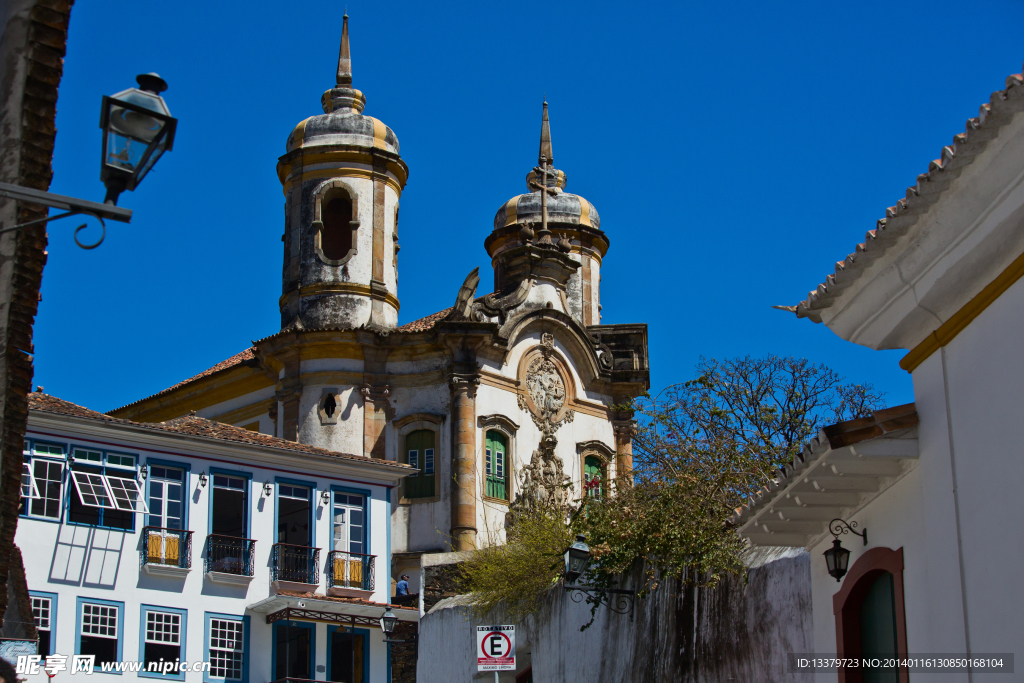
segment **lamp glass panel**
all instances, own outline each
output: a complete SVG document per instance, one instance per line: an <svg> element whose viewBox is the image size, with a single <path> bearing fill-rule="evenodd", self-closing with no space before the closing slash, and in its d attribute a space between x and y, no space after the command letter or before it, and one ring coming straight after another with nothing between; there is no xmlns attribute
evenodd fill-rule
<svg viewBox="0 0 1024 683"><path fill-rule="evenodd" d="M164 120L118 105L117 100L111 100L109 106L107 146L104 161L109 165L133 173L139 168L148 147L160 134L166 124ZM155 149L146 168L147 172L158 154Z"/></svg>

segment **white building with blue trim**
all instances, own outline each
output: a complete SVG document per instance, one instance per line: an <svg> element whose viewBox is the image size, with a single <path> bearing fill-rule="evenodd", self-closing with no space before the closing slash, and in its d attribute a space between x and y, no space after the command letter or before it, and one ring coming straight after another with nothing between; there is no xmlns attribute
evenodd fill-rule
<svg viewBox="0 0 1024 683"><path fill-rule="evenodd" d="M75 655L94 655L94 675L186 681L275 681L283 678L378 683L390 680L390 655L378 622L388 603L390 587L390 493L412 469L408 465L329 451L190 416L162 423L144 424L110 417L41 393L31 394L20 515L16 541L23 551L34 615L40 631L40 655L66 655L69 676ZM418 610L395 606L392 611L403 621L417 621ZM46 681L42 670L28 680ZM177 661L187 663L189 671L178 671Z"/></svg>

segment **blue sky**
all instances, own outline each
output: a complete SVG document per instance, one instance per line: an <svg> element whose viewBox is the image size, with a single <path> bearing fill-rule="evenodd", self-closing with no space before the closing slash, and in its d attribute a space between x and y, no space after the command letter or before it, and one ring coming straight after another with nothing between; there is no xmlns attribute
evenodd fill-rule
<svg viewBox="0 0 1024 683"><path fill-rule="evenodd" d="M876 352L842 341L824 327L769 308L802 300L869 231L1011 73L1021 72L1024 42L1019 32L996 30L1024 22L1024 3L1008 0L984 2L721 3L370 3L349 1L354 85L368 97L366 111L395 130L411 175L401 200L400 323L449 307L468 271L481 267L481 294L489 290L491 268L482 244L500 205L525 190L524 177L536 160L542 97L549 99L555 164L568 174L568 189L595 204L612 244L602 271L603 323L648 323L653 389L690 378L698 357L780 354L805 357L885 391L890 405L913 400L911 381L897 365L903 351ZM323 2L173 3L105 1L75 4L58 107L53 192L101 201L99 98L131 86L137 73L157 71L171 84L165 99L179 122L176 144L135 192L123 194L119 204L135 211L131 225L111 224L105 244L89 253L73 245L73 219L53 223L35 334L36 381L50 393L102 411L142 398L201 371L278 330L284 199L274 168L295 123L320 111L319 96L333 84L344 4Z"/></svg>

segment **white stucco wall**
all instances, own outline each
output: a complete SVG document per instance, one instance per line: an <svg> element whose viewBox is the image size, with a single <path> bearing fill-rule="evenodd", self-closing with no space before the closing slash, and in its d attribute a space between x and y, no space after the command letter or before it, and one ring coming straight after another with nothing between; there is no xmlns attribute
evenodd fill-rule
<svg viewBox="0 0 1024 683"><path fill-rule="evenodd" d="M952 552L946 554L947 572L958 577L963 590L955 592L967 615L956 622L958 650L979 653L1010 652L1019 647L1024 629L1024 592L1006 589L1019 583L1019 568L1024 565L1024 546L1019 541L1019 530L1024 524L1024 514L1016 503L1024 486L1024 464L1017 430L1024 419L1024 368L1020 352L1024 329L1024 282L1018 281L947 345L914 371L914 385L922 424L944 459L948 475L942 488L928 493L946 499L942 533Z"/></svg>

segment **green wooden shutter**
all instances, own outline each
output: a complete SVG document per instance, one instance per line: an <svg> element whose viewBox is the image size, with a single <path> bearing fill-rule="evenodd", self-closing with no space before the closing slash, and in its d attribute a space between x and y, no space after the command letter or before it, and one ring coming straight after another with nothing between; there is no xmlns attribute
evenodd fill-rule
<svg viewBox="0 0 1024 683"><path fill-rule="evenodd" d="M508 481L510 460L508 456L506 440L503 435L495 431L488 431L486 435L485 465L486 477L486 494L490 497L507 500Z"/></svg>
<svg viewBox="0 0 1024 683"><path fill-rule="evenodd" d="M595 456L587 456L584 461L584 489L587 496L592 497L599 498L603 497L603 490L604 478L600 460Z"/></svg>
<svg viewBox="0 0 1024 683"><path fill-rule="evenodd" d="M437 455L436 451L435 434L432 430L417 430L407 435L403 462L416 465L420 472L414 476L407 477L405 481L405 497L412 498L433 497L435 489Z"/></svg>

